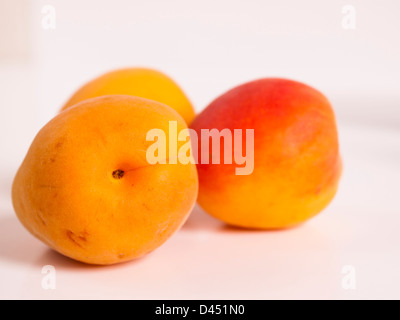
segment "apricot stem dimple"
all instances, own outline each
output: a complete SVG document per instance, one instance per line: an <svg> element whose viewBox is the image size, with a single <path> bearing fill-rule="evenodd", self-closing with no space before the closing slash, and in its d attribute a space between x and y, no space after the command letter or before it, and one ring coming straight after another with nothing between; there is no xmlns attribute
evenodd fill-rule
<svg viewBox="0 0 400 320"><path fill-rule="evenodd" d="M122 170L118 169L118 170L113 171L112 175L114 179L121 179L123 177L125 172Z"/></svg>

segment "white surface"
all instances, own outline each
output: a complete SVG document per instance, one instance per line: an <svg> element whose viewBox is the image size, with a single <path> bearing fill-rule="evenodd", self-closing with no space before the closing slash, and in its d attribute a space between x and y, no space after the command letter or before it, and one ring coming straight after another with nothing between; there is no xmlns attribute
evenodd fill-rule
<svg viewBox="0 0 400 320"><path fill-rule="evenodd" d="M353 1L357 14L357 29L350 31L341 28L343 2L338 0L323 2L314 0L298 1L204 1L196 3L185 1L150 1L106 0L88 1L33 0L29 2L30 19L23 25L24 18L5 27L13 15L5 5L0 13L2 41L10 41L0 47L0 256L0 298L125 298L134 299L215 298L220 299L239 298L399 298L400 232L399 180L400 176L400 95L398 76L400 72L399 2L387 0L378 2ZM211 100L232 86L258 77L277 76L292 78L314 85L331 99L338 115L341 146L344 163L344 173L337 197L325 211L301 227L281 232L252 232L229 228L196 208L183 228L160 248L143 259L113 267L91 267L70 260L50 250L24 230L14 215L10 199L10 187L13 177L35 134L57 111L72 92L84 82L109 69L131 65L156 67L168 73L181 84L199 111ZM54 5L57 16L57 30L46 31L41 28L41 7L45 4ZM44 290L41 285L43 265L53 265L56 269L56 290ZM348 264L355 268L356 290L344 290L342 268ZM30 43L18 43L28 36Z"/></svg>
<svg viewBox="0 0 400 320"><path fill-rule="evenodd" d="M361 126L341 129L345 169L339 192L335 200L324 212L304 225L294 229L279 232L245 231L228 227L196 208L183 228L160 248L144 258L130 263L108 267L92 267L73 261L54 252L28 234L19 223L13 213L9 198L9 189L11 174L3 175L1 181L0 234L0 298L55 298L188 299L214 299L325 298L399 298L400 274L399 232L400 216L398 193L400 146L400 132L398 128L376 129ZM56 290L44 290L41 285L43 277L41 270L44 265L53 265L56 269ZM343 277L342 268L347 265L353 266L356 271L356 290L345 290L342 286Z"/></svg>

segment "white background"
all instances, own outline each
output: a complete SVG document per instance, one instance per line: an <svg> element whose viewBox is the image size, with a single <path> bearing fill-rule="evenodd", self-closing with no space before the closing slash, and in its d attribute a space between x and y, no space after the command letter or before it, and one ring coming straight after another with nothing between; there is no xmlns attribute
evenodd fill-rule
<svg viewBox="0 0 400 320"><path fill-rule="evenodd" d="M400 238L398 231L400 224L399 188L400 174L400 26L398 1L288 1L156 1L0 0L0 235L0 298L131 298L135 299L214 298L255 298L399 298ZM344 172L338 195L330 206L317 217L297 229L279 232L249 232L229 228L196 208L184 227L159 249L143 259L113 267L90 267L65 258L47 248L25 231L16 218L10 200L10 188L13 177L37 131L54 116L72 93L88 80L109 70L127 66L144 66L160 69L178 81L199 112L213 99L235 85L261 77L285 77L301 81L316 87L329 97L337 113L344 166ZM41 285L43 265L53 265L56 269L56 290L44 290ZM342 28L342 8L349 3L356 9L356 30ZM56 30L45 30L42 26L43 5L52 5L56 11ZM344 290L342 268L348 264L355 269L356 290Z"/></svg>

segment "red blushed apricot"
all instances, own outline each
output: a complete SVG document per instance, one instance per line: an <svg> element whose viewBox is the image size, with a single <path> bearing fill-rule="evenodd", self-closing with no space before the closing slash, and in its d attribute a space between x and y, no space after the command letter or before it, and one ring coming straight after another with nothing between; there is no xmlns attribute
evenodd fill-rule
<svg viewBox="0 0 400 320"><path fill-rule="evenodd" d="M223 148L221 139L221 164L204 164L199 160L198 170L200 186L198 202L207 212L231 225L251 228L274 229L289 227L304 222L324 209L333 198L336 192L342 169L342 164L339 152L338 136L334 112L327 98L318 91L302 83L283 79L268 78L250 82L239 86L222 95L211 103L194 121L191 126L200 137L202 129L241 129L245 138L245 129L254 129L254 157L246 160L254 162L254 168L249 175L237 175L237 164L223 164ZM208 151L202 145L203 141L199 140L198 153L211 152L211 145ZM244 139L242 144L243 156L246 150Z"/></svg>

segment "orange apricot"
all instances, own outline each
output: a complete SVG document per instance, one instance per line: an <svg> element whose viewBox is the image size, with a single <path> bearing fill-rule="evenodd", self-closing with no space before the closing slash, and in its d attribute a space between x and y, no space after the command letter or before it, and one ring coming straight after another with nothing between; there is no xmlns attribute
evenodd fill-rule
<svg viewBox="0 0 400 320"><path fill-rule="evenodd" d="M31 233L55 250L69 257L86 263L104 265L118 263L140 257L159 247L185 222L196 200L198 188L197 172L194 164L149 164L145 152L153 142L147 140L146 134L155 127L168 132L169 121L176 122L178 130L187 128L184 119L170 107L151 100L123 95L116 95L88 99L60 113L43 127L35 138L14 180L12 191L13 204L18 218Z"/></svg>
<svg viewBox="0 0 400 320"><path fill-rule="evenodd" d="M112 71L104 74L92 80L83 86L76 92L73 95L61 109L64 110L84 100L105 95L128 95L141 97L160 102L169 106L176 110L184 119L189 125L194 118L195 114L192 104L179 86L168 76L158 71L145 68L127 68Z"/></svg>

